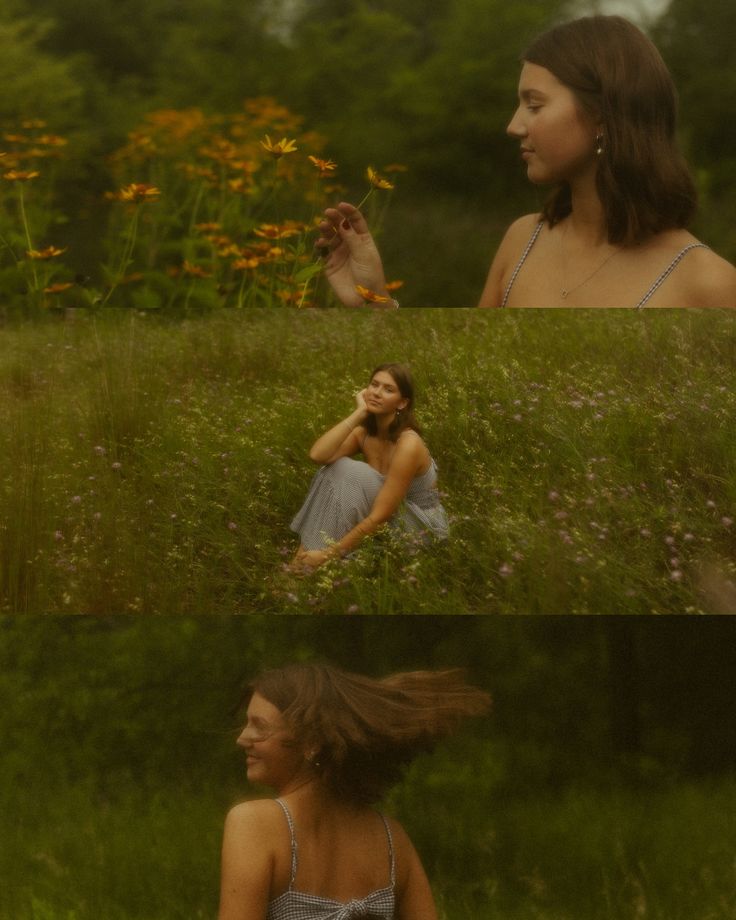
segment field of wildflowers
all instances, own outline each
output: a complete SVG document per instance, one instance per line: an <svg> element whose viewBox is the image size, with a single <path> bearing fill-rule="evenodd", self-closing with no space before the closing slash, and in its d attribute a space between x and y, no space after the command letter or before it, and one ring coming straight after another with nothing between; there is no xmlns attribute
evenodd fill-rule
<svg viewBox="0 0 736 920"><path fill-rule="evenodd" d="M302 119L269 97L246 100L241 111L232 115L208 115L198 109L152 111L128 136L127 143L109 157L110 175L117 185L97 201L99 226L104 227L101 265L86 264L83 257L58 244L58 236L73 219L58 209L58 162L67 150L67 139L50 133L44 121L30 120L0 136L0 314L5 317L37 317L45 312L79 308L96 311L109 306L194 313L222 307L313 305L321 267L313 250L316 217L345 191L336 181L338 165L324 156L325 138L302 127ZM363 179L368 192L363 199L377 229L394 183L369 166ZM380 206L368 199L379 189L384 197ZM320 304L330 300L326 290L321 291ZM401 171L400 164L391 164L386 172Z"/></svg>
<svg viewBox="0 0 736 920"><path fill-rule="evenodd" d="M719 311L658 311L645 315L622 311L530 311L420 310L373 312L247 310L171 324L135 311L94 319L0 330L0 400L3 485L0 495L0 606L5 612L166 613L733 613L736 492L731 430L735 406L736 328L730 315ZM309 579L292 577L283 569L297 543L288 526L314 474L306 453L316 435L345 415L373 366L388 359L410 362L418 385L418 417L440 470L440 484L451 520L451 539L427 550L378 535L350 559L331 563Z"/></svg>

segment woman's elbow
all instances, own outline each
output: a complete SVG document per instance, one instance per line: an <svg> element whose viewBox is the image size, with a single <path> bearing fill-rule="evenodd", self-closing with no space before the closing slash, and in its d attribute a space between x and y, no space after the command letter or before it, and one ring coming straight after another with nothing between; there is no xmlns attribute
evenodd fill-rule
<svg viewBox="0 0 736 920"><path fill-rule="evenodd" d="M312 447L310 450L308 455L310 460L317 465L323 465L327 463L330 458L320 451Z"/></svg>

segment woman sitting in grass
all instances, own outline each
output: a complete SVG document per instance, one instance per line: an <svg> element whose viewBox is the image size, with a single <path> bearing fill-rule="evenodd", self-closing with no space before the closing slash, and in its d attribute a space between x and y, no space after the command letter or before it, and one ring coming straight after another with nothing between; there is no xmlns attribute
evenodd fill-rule
<svg viewBox="0 0 736 920"><path fill-rule="evenodd" d="M417 853L401 825L372 807L401 775L402 768L420 753L451 733L464 717L486 713L491 701L486 692L466 684L459 671L398 673L380 680L351 674L331 666L307 663L265 672L251 685L246 724L237 742L247 753L247 780L275 789L278 798L245 801L229 811L224 830L219 920L437 920L431 889Z"/></svg>
<svg viewBox="0 0 736 920"><path fill-rule="evenodd" d="M355 549L363 539L387 522L406 531L430 534L445 539L449 528L436 486L437 468L421 436L413 414L414 388L409 368L399 364L382 364L373 371L368 387L357 394L355 410L316 440L309 453L310 459L322 466L314 478L303 506L292 522L291 528L301 536L301 544L291 566L295 571L310 571L332 558L343 556ZM364 456L365 462L352 459L358 452Z"/></svg>
<svg viewBox="0 0 736 920"><path fill-rule="evenodd" d="M524 216L510 226L492 263L479 307L701 307L736 308L736 269L687 231L696 209L696 189L676 142L676 90L658 50L637 27L618 16L591 16L557 26L539 37L524 54L519 86L519 105L506 131L519 144L530 182L553 188L541 213ZM397 305L387 293L381 259L362 214L349 203L326 210L317 244L326 258L325 273L339 299L347 306L362 306L366 299Z"/></svg>

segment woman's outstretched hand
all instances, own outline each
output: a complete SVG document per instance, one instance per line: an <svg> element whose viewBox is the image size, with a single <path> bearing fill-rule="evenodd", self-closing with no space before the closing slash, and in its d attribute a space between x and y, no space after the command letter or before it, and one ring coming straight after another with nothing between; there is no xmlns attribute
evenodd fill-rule
<svg viewBox="0 0 736 920"><path fill-rule="evenodd" d="M298 575L310 575L318 568L328 562L331 557L327 551L321 550L308 550L300 549L292 560L287 569L293 574Z"/></svg>
<svg viewBox="0 0 736 920"><path fill-rule="evenodd" d="M345 305L351 307L363 307L366 301L355 288L359 285L381 296L386 296L385 277L380 254L363 215L352 204L342 202L335 208L325 209L325 218L319 224L320 235L314 246L325 253L325 274L337 298Z"/></svg>

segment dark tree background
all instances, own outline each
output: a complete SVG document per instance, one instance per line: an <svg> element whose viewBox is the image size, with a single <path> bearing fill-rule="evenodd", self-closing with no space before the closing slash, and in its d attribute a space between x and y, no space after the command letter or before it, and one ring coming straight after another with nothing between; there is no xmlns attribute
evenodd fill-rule
<svg viewBox="0 0 736 920"><path fill-rule="evenodd" d="M731 772L736 764L736 729L732 715L736 699L736 625L731 619L511 618L406 617L384 618L231 617L196 620L165 619L132 621L123 618L7 619L0 622L0 725L7 768L13 763L16 781L88 782L105 787L123 779L144 785L193 787L218 775L226 785L241 773L240 757L233 744L240 717L236 707L244 684L262 667L319 656L360 672L378 675L405 668L463 666L472 680L489 689L496 700L491 718L474 723L454 744L473 750L474 739L487 739L503 767L494 766L499 791L510 796L554 792L572 784L645 786L671 779Z"/></svg>

